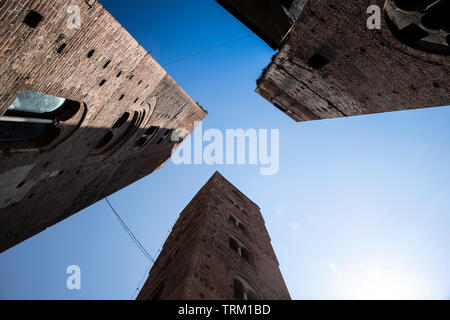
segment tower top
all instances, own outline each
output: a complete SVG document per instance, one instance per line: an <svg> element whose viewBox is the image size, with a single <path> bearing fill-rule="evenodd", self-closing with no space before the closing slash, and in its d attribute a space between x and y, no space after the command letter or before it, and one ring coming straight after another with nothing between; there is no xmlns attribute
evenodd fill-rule
<svg viewBox="0 0 450 320"><path fill-rule="evenodd" d="M263 219L258 206L216 171L208 181L194 197L182 212L164 245L161 253L151 270L149 277L137 299L196 299L227 300L236 299L240 300L291 299L280 271L278 261L276 257Z"/></svg>

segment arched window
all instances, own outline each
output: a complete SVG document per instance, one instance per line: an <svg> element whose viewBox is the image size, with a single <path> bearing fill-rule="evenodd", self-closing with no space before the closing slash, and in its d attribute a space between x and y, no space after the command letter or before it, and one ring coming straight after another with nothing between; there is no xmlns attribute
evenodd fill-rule
<svg viewBox="0 0 450 320"><path fill-rule="evenodd" d="M137 139L136 145L137 147L141 147L145 145L152 140L154 136L155 136L159 129L159 127L157 126L150 126L138 140Z"/></svg>
<svg viewBox="0 0 450 320"><path fill-rule="evenodd" d="M139 114L135 111L132 115L128 112L125 112L116 120L112 126L103 136L98 142L95 149L98 149L97 154L105 154L116 149L125 143L132 135L137 129L138 122L139 118Z"/></svg>
<svg viewBox="0 0 450 320"><path fill-rule="evenodd" d="M116 121L113 126L112 129L117 129L121 127L122 125L126 123L130 116L130 113L128 112L124 112L121 117L117 120Z"/></svg>
<svg viewBox="0 0 450 320"><path fill-rule="evenodd" d="M238 244L234 239L230 238L229 241L229 245L231 249L237 253L238 253L239 249L239 245Z"/></svg>
<svg viewBox="0 0 450 320"><path fill-rule="evenodd" d="M27 90L23 90L8 109L9 110L40 114L48 114L57 111L64 103L66 99L58 97L40 93Z"/></svg>
<svg viewBox="0 0 450 320"><path fill-rule="evenodd" d="M257 296L255 292L247 282L241 279L235 279L233 282L234 298L237 300L258 300Z"/></svg>
<svg viewBox="0 0 450 320"><path fill-rule="evenodd" d="M241 243L233 238L230 237L229 240L229 244L230 248L246 261L250 263L251 263L251 255L248 249Z"/></svg>
<svg viewBox="0 0 450 320"><path fill-rule="evenodd" d="M230 214L229 216L229 220L233 226L237 228L240 232L246 235L249 235L247 234L247 230L246 228L241 221L240 221L234 216Z"/></svg>
<svg viewBox="0 0 450 320"><path fill-rule="evenodd" d="M73 133L79 126L84 118L86 111L85 105L74 101L50 95L27 90L23 90L0 118L0 143L2 147L12 149L19 149L23 150L43 147L57 141L61 142ZM15 144L7 144L13 142Z"/></svg>

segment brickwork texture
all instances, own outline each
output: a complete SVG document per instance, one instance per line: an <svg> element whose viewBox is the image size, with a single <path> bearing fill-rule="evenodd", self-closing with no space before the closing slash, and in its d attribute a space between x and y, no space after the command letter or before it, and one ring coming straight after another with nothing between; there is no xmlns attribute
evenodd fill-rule
<svg viewBox="0 0 450 320"><path fill-rule="evenodd" d="M172 130L179 128L192 132L195 122L205 118L206 112L185 93L182 89L150 55L96 0L0 0L0 116L4 114L15 99L24 89L69 99L81 103L84 110L75 123L68 121L62 131L70 129L70 134L43 147L11 142L0 142L0 252L11 247L160 168L170 158L172 149L176 143L164 137ZM79 7L81 28L72 28L68 22L74 15L73 6ZM157 128L154 139L148 141L144 139L151 127ZM118 124L125 113L126 123Z"/></svg>

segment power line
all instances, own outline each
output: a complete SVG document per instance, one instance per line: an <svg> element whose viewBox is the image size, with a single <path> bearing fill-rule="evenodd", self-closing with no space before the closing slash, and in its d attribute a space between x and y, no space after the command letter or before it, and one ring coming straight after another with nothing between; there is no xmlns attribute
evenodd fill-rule
<svg viewBox="0 0 450 320"><path fill-rule="evenodd" d="M152 264L150 264L146 269L138 285L133 293L132 298L131 296L131 300L134 300L136 293L137 292L139 292L139 290L143 281L146 277L152 266Z"/></svg>
<svg viewBox="0 0 450 320"><path fill-rule="evenodd" d="M152 264L150 264L146 269L144 274L134 292L133 293L131 300L134 300L136 293L139 293L139 288L140 290L143 281L148 274L152 266ZM163 241L158 250L158 252L161 252L162 248L166 241L172 229L169 229ZM160 266L155 265L157 268L161 270L159 267ZM173 225L175 222L171 224Z"/></svg>
<svg viewBox="0 0 450 320"><path fill-rule="evenodd" d="M148 252L143 246L133 233L127 226L110 202L106 196L105 199L118 221L134 243L135 243L138 248L144 255L148 259L152 262L147 269L133 294L132 299L141 286L142 282L146 275L148 270L155 264L155 260ZM167 63L162 66L165 66L179 62L183 61L190 58L213 50L234 43L244 40L251 37L251 34L246 36L240 37L232 40L221 43L188 55L174 60ZM163 241L161 248L167 239L170 233L170 229L167 235Z"/></svg>
<svg viewBox="0 0 450 320"><path fill-rule="evenodd" d="M105 197L105 199L111 209L119 222L130 237L140 250L153 264L155 263L155 259L151 256L139 241L134 235L131 230L127 227L125 223L109 201L107 197Z"/></svg>
<svg viewBox="0 0 450 320"><path fill-rule="evenodd" d="M244 36L239 38L216 45L210 47L188 55L174 60L162 65L162 66L166 67L165 66L179 62L190 58L207 52L218 48L226 46L233 43L238 42L251 37L251 35L247 35L249 36Z"/></svg>
<svg viewBox="0 0 450 320"><path fill-rule="evenodd" d="M146 276L150 269L154 266L161 270L159 266L155 265L155 260L148 252L139 241L133 233L127 226L123 220L115 209L110 202L106 196L105 199L118 221L139 249L152 263L148 266L135 291L134 291L131 299L133 299ZM169 230L167 235L163 243L167 240L170 230Z"/></svg>

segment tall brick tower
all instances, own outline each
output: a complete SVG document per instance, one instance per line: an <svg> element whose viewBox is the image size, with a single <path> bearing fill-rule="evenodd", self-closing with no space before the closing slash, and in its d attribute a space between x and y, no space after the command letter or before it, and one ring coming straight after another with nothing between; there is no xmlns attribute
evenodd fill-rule
<svg viewBox="0 0 450 320"><path fill-rule="evenodd" d="M4 251L162 167L167 162L178 143L177 139L172 139L179 129L184 132L192 132L196 123L205 117L206 113L151 56L108 12L97 0L7 0L0 3L0 252Z"/></svg>
<svg viewBox="0 0 450 320"><path fill-rule="evenodd" d="M308 121L431 107L446 106L450 104L450 83L448 79L450 72L450 25L448 15L450 11L450 0L370 0L366 1L356 0L337 1L331 0L215 0L272 47L278 50L257 81L256 92L295 121ZM381 28L370 26L370 17L378 17Z"/></svg>
<svg viewBox="0 0 450 320"><path fill-rule="evenodd" d="M244 195L217 171L182 212L165 244L161 253L152 268L148 278L137 298L141 300L176 299L187 300L230 300L234 299L243 300L289 300L290 296L280 271L278 262L270 241L259 207Z"/></svg>

